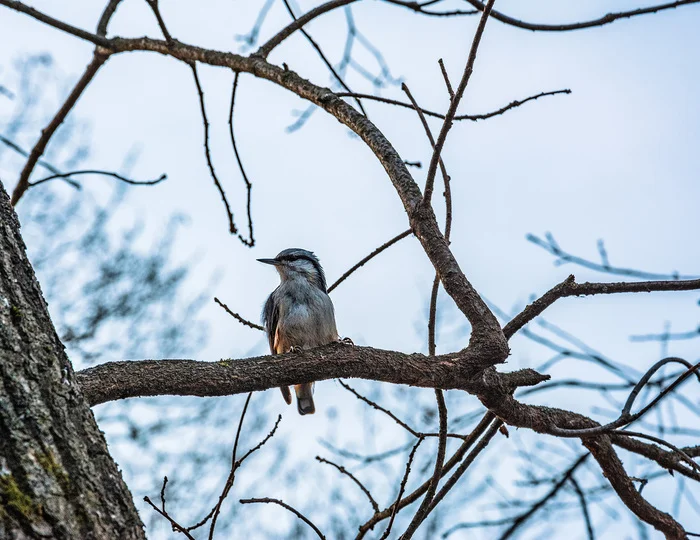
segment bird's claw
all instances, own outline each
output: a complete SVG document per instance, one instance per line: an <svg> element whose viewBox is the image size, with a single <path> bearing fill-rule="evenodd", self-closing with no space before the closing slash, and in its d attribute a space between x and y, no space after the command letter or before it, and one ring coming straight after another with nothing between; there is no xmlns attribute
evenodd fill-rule
<svg viewBox="0 0 700 540"><path fill-rule="evenodd" d="M290 353L298 353L302 352L302 348L297 346L291 346L288 351Z"/></svg>
<svg viewBox="0 0 700 540"><path fill-rule="evenodd" d="M345 338L339 338L339 343L346 345L353 346L355 345L351 338L347 337L343 337Z"/></svg>

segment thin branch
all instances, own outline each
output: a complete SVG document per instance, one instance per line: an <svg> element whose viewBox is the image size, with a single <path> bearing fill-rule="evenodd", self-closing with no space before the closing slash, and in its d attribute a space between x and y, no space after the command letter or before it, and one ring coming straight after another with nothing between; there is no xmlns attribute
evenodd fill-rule
<svg viewBox="0 0 700 540"><path fill-rule="evenodd" d="M294 514L305 523L310 526L320 539L325 540L326 537L324 536L318 527L299 511L280 500L269 498L252 498L248 499L241 499L240 504L263 503L272 503L281 506Z"/></svg>
<svg viewBox="0 0 700 540"><path fill-rule="evenodd" d="M173 530L181 533L191 540L196 540L188 531L177 522L166 512L162 510L155 505L148 496L144 496L144 501L148 504L159 514L169 521L171 525Z"/></svg>
<svg viewBox="0 0 700 540"><path fill-rule="evenodd" d="M698 370L700 363L693 365L681 358L669 357L658 362L648 370L636 385L630 394L617 420L601 426L581 429L566 429L553 426L551 433L556 436L567 437L584 437L606 433L623 426L628 425L639 419L658 404L662 399L668 395L694 373L700 382L700 374ZM668 363L681 363L689 368L662 391L647 405L634 414L631 414L631 409L639 393L656 371Z"/></svg>
<svg viewBox="0 0 700 540"><path fill-rule="evenodd" d="M414 515L405 532L401 537L402 540L409 540L415 533L418 528L427 517L431 510L431 503L433 502L438 485L443 473L443 468L446 450L447 436L447 408L442 390L435 390L436 399L438 408L439 420L439 430L440 434L433 473L428 488L419 508ZM399 502L401 498L399 495Z"/></svg>
<svg viewBox="0 0 700 540"><path fill-rule="evenodd" d="M569 480L579 500L588 537L588 540L595 540L595 533L589 511L585 493L573 475L569 479Z"/></svg>
<svg viewBox="0 0 700 540"><path fill-rule="evenodd" d="M360 540L365 536L368 531L373 529L376 524L391 516L396 505L399 510L411 504L420 498L428 489L432 483L432 476L414 491L399 501L397 506L395 503L382 511L377 513L364 524L360 527L356 540ZM462 460L469 449L486 430L494 419L494 415L487 411L481 420L442 468L441 477L443 477L458 464Z"/></svg>
<svg viewBox="0 0 700 540"><path fill-rule="evenodd" d="M438 61L445 83L450 99L454 99L454 91L451 84L444 62L441 57Z"/></svg>
<svg viewBox="0 0 700 540"><path fill-rule="evenodd" d="M288 37L296 31L301 28L314 19L330 11L357 1L358 0L334 0L321 5L313 9L296 19L284 28L259 48L255 55L265 59L269 55L271 51L284 41Z"/></svg>
<svg viewBox="0 0 700 540"><path fill-rule="evenodd" d="M443 394L441 390L436 389L435 392L440 422L440 434L433 475L429 487L423 500L402 538L407 540L411 538L428 514L441 476L445 454L447 438L447 410ZM434 357L436 353L437 298L439 290L440 280L436 271L431 292L428 326L428 347L429 355ZM449 178L443 161L441 157L439 163L445 186L445 196L447 205L445 233L445 238L449 243L451 226L451 202ZM417 113L433 150L435 149L435 142L428 123L406 84L402 84L402 88L408 97Z"/></svg>
<svg viewBox="0 0 700 540"><path fill-rule="evenodd" d="M651 14L670 9L674 9L681 6L698 3L700 0L680 0L678 1L665 3L654 6L621 12L609 13L600 18L587 21L564 24L544 24L532 23L516 19L497 11L493 11L491 15L493 18L505 24L526 30L556 32L576 30L602 26L621 19L634 17L640 15ZM485 7L483 3L478 0L465 0L479 11L484 11Z"/></svg>
<svg viewBox="0 0 700 540"><path fill-rule="evenodd" d="M300 28L301 32L317 53L328 69L338 82L348 93L352 93L352 91L328 59L321 48L306 30ZM289 0L282 0L288 12L294 21L297 21L297 19L288 1ZM368 116L360 100L356 99L357 106L365 116Z"/></svg>
<svg viewBox="0 0 700 540"><path fill-rule="evenodd" d="M234 222L234 218L226 195L215 171L210 152L209 137L209 123L205 106L203 90L199 79L195 62L191 62L190 65L198 94L201 114L204 128L204 145L205 155L210 174L219 192L225 207L229 223L229 232L232 234L237 234L237 229Z"/></svg>
<svg viewBox="0 0 700 540"><path fill-rule="evenodd" d="M700 338L700 327L693 330L685 332L673 332L675 333L668 332L661 334L654 334L634 335L630 336L630 341L635 342L660 341L679 340L686 340Z"/></svg>
<svg viewBox="0 0 700 540"><path fill-rule="evenodd" d="M28 15L31 17L52 27L90 42L107 49L110 48L111 41L102 35L94 34L63 22L26 5L20 1L12 0L0 0L0 4L14 10Z"/></svg>
<svg viewBox="0 0 700 540"><path fill-rule="evenodd" d="M146 0L150 7L157 21L164 38L169 43L173 41L173 39L166 26L161 14L159 7L159 0Z"/></svg>
<svg viewBox="0 0 700 540"><path fill-rule="evenodd" d="M112 177L131 185L146 185L148 186L155 185L167 179L167 175L163 174L159 177L153 180L149 180L141 181L128 178L113 172L101 170L78 170L65 173L56 173L33 182L29 182L28 187L34 187L54 179L69 179L73 176L82 175L99 175Z"/></svg>
<svg viewBox="0 0 700 540"><path fill-rule="evenodd" d="M534 514L557 495L570 479L577 468L583 464L590 455L587 451L579 457L566 471L562 476L559 481L555 483L548 493L546 494L534 504L525 512L514 519L510 527L500 536L500 540L505 540L511 537L523 523L533 516Z"/></svg>
<svg viewBox="0 0 700 540"><path fill-rule="evenodd" d="M460 464L452 475L445 483L433 499L428 510L428 514L434 510L435 508L455 485L473 463L478 456L488 445L496 434L504 424L503 420L497 419L492 422L490 426L483 436Z"/></svg>
<svg viewBox="0 0 700 540"><path fill-rule="evenodd" d="M350 275L363 266L373 258L402 239L412 234L412 229L408 229L381 245L353 266L336 280L328 289L328 293L332 292L339 285L349 277Z"/></svg>
<svg viewBox="0 0 700 540"><path fill-rule="evenodd" d="M225 304L215 297L214 301L226 311L230 315L242 324L256 330L264 331L264 327L260 325L251 322L234 312Z"/></svg>
<svg viewBox="0 0 700 540"><path fill-rule="evenodd" d="M428 10L424 8L436 2L429 1L420 3L415 1L395 0L383 0L384 2L395 5L407 8L418 14L429 16L440 17L468 16L478 14L480 10L461 10L439 11Z"/></svg>
<svg viewBox="0 0 700 540"><path fill-rule="evenodd" d="M663 439L650 435L625 429L623 430L615 430L613 433L620 435L635 437L646 439L668 447L699 473L700 471L700 466L692 460L692 458L681 449Z"/></svg>
<svg viewBox="0 0 700 540"><path fill-rule="evenodd" d="M106 36L108 24L122 0L110 0L108 4L103 11L97 26L96 34L102 37Z"/></svg>
<svg viewBox="0 0 700 540"><path fill-rule="evenodd" d="M526 239L530 242L544 249L559 258L555 261L555 265L562 265L566 263L572 263L585 268L609 274L618 275L648 280L681 280L698 279L698 276L682 275L676 272L668 274L664 274L641 271L633 269L611 266L604 248L604 244L599 240L598 245L598 249L601 254L601 263L597 263L566 252L560 247L551 233L546 233L544 239L532 234L526 235Z"/></svg>
<svg viewBox="0 0 700 540"><path fill-rule="evenodd" d="M415 454L419 446L423 442L424 438L419 438L412 450L407 461L404 475L400 484L399 491L395 501L388 525L381 537L380 540L385 540L389 536L396 516L400 507L399 503L404 493L407 481L410 474L411 468Z"/></svg>
<svg viewBox="0 0 700 540"><path fill-rule="evenodd" d="M458 108L460 102L471 76L478 49L489 15L496 0L488 0L476 30L463 75L452 99L436 142L435 147L430 163L427 174L426 185L423 198L423 204L430 204L433 188L434 181L441 153Z"/></svg>
<svg viewBox="0 0 700 540"><path fill-rule="evenodd" d="M543 97L564 94L571 94L571 89L559 89L561 90L543 92L528 97L521 100L515 100L504 106L496 110L487 113L475 114L456 115L452 120L457 121L467 120L474 121L489 119L496 116L501 115L511 109L519 107L527 102L536 100ZM336 94L340 97L350 97L360 99L366 99L406 108L414 108L411 104L388 98L371 94L344 92L340 92ZM441 119L445 119L445 115L436 112L421 108L421 112L428 116Z"/></svg>
<svg viewBox="0 0 700 540"><path fill-rule="evenodd" d="M240 233L237 235L243 244L249 247L255 246L251 205L251 199L252 183L250 182L243 166L241 158L238 150L234 133L233 122L235 99L240 72L236 71L234 77L232 89L228 123L230 139L237 163L246 187L247 199L246 207L249 233L249 239L244 239Z"/></svg>
<svg viewBox="0 0 700 540"><path fill-rule="evenodd" d="M12 205L16 205L30 185L29 179L35 166L45 150L53 135L63 122L84 91L92 80L101 66L105 63L109 56L101 52L96 51L82 76L68 96L66 100L46 127L42 130L39 138L32 149L20 175L18 182L13 191L11 201Z"/></svg>
<svg viewBox="0 0 700 540"><path fill-rule="evenodd" d="M575 276L571 275L530 304L526 308L503 327L504 336L509 339L526 324L535 318L551 305L559 299L572 296L585 296L601 294L635 293L642 292L677 291L687 291L700 289L700 279L685 280L625 282L599 283L575 283Z"/></svg>
<svg viewBox="0 0 700 540"><path fill-rule="evenodd" d="M335 463L319 456L316 456L316 460L321 463L329 464L335 468L341 473L349 477L361 490L367 497L371 505L375 512L379 512L379 508L378 504L372 495L368 488L365 487L355 476L342 466Z"/></svg>
<svg viewBox="0 0 700 540"><path fill-rule="evenodd" d="M252 396L252 392L248 394L244 404L239 421L232 452L230 472L218 501L211 512L212 518L209 534L209 540L213 539L216 523L222 504L229 493L235 479L235 473L240 464L236 459L236 455L240 436L244 419ZM277 428L277 423L271 432L272 434Z"/></svg>

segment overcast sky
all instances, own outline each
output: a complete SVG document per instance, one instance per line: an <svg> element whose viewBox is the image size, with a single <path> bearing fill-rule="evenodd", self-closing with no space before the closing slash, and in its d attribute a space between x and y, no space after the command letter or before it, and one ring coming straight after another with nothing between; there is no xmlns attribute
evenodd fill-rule
<svg viewBox="0 0 700 540"><path fill-rule="evenodd" d="M510 313L573 272L579 281L614 279L573 266L554 266L552 256L525 240L525 234L551 231L565 250L597 260L596 241L604 238L612 265L699 276L700 127L700 6L689 6L589 30L559 34L534 33L506 26L494 20L488 23L472 78L460 109L464 113L482 113L539 92L569 88L573 93L540 99L486 122L455 124L442 155L450 173L455 205L452 249L478 292ZM132 176L149 179L167 172L168 181L153 188L134 188L130 215L123 215L125 227L136 217L145 218L150 233L158 234L173 211L190 215L176 251L181 260L197 259L190 285L194 291L216 271L223 275L214 292L234 310L257 322L263 301L279 281L274 270L255 261L289 247L303 247L318 254L331 282L363 256L407 227L407 219L395 190L374 155L342 125L322 111L315 112L303 128L290 134L284 130L307 105L286 90L242 74L234 120L244 163L252 183L256 247L250 250L228 233L225 210L208 174L202 148L202 127L197 96L188 66L151 53L128 53L109 59L71 114L90 121L93 147L88 166L116 170L135 146L141 153ZM426 351L423 322L434 271L416 240L409 237L357 273L333 294L340 333L361 344L407 351ZM363 0L352 7L357 26L382 53L394 77L405 81L422 107L444 112L448 101L437 60L443 58L454 84L459 81L477 18L447 19L422 17L388 4ZM546 317L617 360L644 370L659 358L659 346L630 343L629 335L661 331L666 320L676 332L696 328L700 314L697 292L565 299L546 311ZM238 52L259 11L260 2L228 1L186 2L160 1L171 35L184 42ZM54 56L58 72L73 81L92 57L91 45L0 7L0 65L9 66L18 56L47 51ZM245 191L230 148L226 126L232 74L225 70L200 67L212 129L212 153L240 229L245 232ZM496 9L533 22L569 22L640 6L635 2L522 2L500 0ZM414 112L366 102L368 114L406 160L429 163L429 146ZM266 352L262 334L236 324L212 301L202 313L211 324L210 340L201 361ZM269 57L319 84L330 84L330 77L302 35L296 33ZM124 0L110 26L109 34L126 36L160 35L144 1ZM82 28L93 29L104 2L35 0L32 6ZM346 33L342 10L309 24L308 29L334 62L340 59ZM527 340L514 339L507 369L541 364L547 358ZM442 352L461 345L449 340L449 329L463 326L462 318L443 294L441 301L445 334L439 345ZM290 20L281 1L273 6L260 34L263 40ZM589 412L576 392L549 397L548 404ZM332 383L320 383L316 395L321 408L344 399ZM696 342L671 343L669 352L697 362ZM568 362L553 369L554 376L580 375L589 367ZM352 70L347 80L355 91L373 92L371 85ZM371 72L379 71L372 57L358 45L357 58ZM303 418L304 429L323 430L327 417ZM405 100L399 86L388 86L380 94ZM700 529L700 517L684 512L686 527ZM108 181L95 178L94 192L99 197ZM423 183L426 167L411 170L419 183ZM303 421L287 414L287 430ZM270 392L282 411L285 406L277 393ZM302 12L316 4L302 1Z"/></svg>

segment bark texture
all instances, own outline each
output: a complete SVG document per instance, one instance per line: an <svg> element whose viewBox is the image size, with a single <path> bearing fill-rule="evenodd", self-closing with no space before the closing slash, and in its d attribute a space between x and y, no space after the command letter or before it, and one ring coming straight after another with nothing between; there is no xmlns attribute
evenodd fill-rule
<svg viewBox="0 0 700 540"><path fill-rule="evenodd" d="M49 316L40 288L25 252L25 247L19 232L19 223L4 188L0 182L0 538L10 540L42 538L71 539L145 539L143 527L128 490L116 465L108 453L105 441L75 379L74 372Z"/></svg>

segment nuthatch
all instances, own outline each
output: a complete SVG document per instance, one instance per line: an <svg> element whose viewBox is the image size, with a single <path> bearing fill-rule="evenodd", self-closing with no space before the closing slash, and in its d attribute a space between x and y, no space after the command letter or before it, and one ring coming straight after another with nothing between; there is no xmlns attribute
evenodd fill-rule
<svg viewBox="0 0 700 540"><path fill-rule="evenodd" d="M281 283L270 295L264 306L262 317L272 354L280 354L299 349L313 348L339 340L335 319L333 303L327 293L325 275L317 257L311 252L296 248L282 250L274 259L257 259L262 263L274 265L280 275ZM314 413L313 389L314 383L294 385L297 400L298 412L302 415ZM280 387L286 403L291 405L291 393L288 387Z"/></svg>

